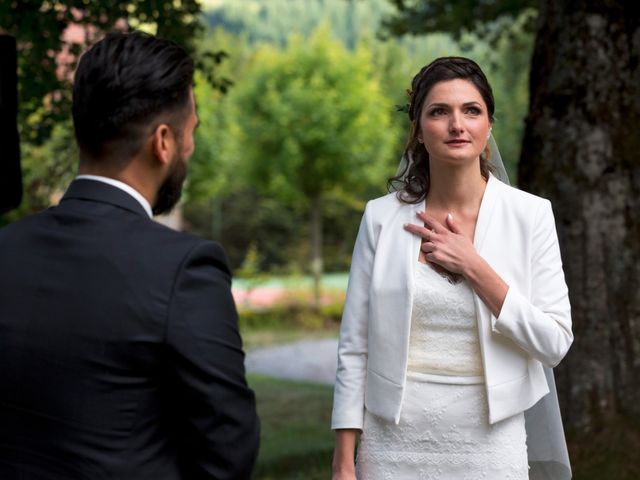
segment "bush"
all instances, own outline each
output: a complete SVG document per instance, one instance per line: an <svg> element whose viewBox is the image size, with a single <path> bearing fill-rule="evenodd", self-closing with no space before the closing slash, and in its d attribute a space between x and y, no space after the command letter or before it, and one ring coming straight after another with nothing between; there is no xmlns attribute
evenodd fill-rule
<svg viewBox="0 0 640 480"><path fill-rule="evenodd" d="M344 292L332 291L323 293L322 304L319 311L314 308L312 292L305 290L290 290L285 293L273 307L261 309L240 308L239 314L241 330L256 330L271 329L275 330L298 329L317 329L334 328L340 323L344 302Z"/></svg>

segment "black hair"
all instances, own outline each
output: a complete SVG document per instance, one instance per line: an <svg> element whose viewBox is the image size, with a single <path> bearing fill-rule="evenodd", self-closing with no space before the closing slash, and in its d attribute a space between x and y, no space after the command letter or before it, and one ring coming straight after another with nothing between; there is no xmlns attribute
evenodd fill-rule
<svg viewBox="0 0 640 480"><path fill-rule="evenodd" d="M140 32L114 32L108 34L82 55L74 77L72 112L76 137L81 153L81 161L113 161L128 162L140 149L147 135L153 131L159 119L170 125L177 135L181 135L181 126L188 111L194 68L193 62L185 50L173 42Z"/></svg>
<svg viewBox="0 0 640 480"><path fill-rule="evenodd" d="M404 152L405 168L396 175L388 180L389 191L397 190L399 199L406 203L419 203L425 199L429 191L430 182L429 161L429 155L423 144L419 142L418 136L420 129L419 120L424 102L428 94L435 84L444 81L459 79L470 81L480 93L487 107L490 123L494 121L495 102L490 84L478 64L472 60L464 57L440 57L424 67L414 76L409 94L410 100L406 110L411 122L411 128L408 141ZM487 180L492 169L489 159L488 147L480 157L480 167L482 176Z"/></svg>

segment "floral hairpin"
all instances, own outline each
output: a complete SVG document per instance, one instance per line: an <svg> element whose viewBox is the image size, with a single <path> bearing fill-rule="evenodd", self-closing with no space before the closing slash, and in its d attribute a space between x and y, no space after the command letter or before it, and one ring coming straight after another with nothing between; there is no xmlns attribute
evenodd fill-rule
<svg viewBox="0 0 640 480"><path fill-rule="evenodd" d="M396 111L401 112L403 112L409 114L410 110L411 101L412 101L413 92L411 89L407 89L406 92L409 97L409 101L407 104L403 105L395 105L396 109Z"/></svg>

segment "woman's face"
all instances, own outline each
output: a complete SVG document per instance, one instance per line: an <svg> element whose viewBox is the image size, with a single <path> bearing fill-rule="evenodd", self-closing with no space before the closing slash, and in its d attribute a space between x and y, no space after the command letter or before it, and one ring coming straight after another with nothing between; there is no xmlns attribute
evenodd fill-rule
<svg viewBox="0 0 640 480"><path fill-rule="evenodd" d="M478 160L480 155L486 146L491 126L487 107L481 95L472 82L461 79L455 79L437 83L432 87L425 99L420 116L418 137L424 144L430 158L430 162L442 162L453 165L459 165Z"/></svg>

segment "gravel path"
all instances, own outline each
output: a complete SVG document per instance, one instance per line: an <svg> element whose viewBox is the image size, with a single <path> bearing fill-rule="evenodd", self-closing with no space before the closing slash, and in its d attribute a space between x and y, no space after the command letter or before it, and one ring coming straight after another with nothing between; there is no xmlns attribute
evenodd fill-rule
<svg viewBox="0 0 640 480"><path fill-rule="evenodd" d="M248 372L271 376L279 378L298 380L332 385L334 383L337 365L337 339L321 339L319 340L304 340L293 343L257 349L248 353L245 360L245 365Z"/></svg>

